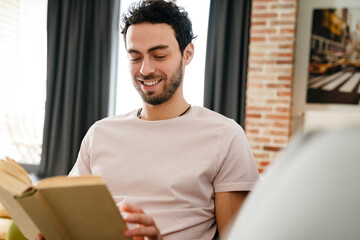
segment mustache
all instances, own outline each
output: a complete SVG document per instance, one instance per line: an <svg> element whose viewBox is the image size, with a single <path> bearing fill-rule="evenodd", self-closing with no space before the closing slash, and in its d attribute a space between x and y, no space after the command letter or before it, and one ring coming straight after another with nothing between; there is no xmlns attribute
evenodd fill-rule
<svg viewBox="0 0 360 240"><path fill-rule="evenodd" d="M141 81L147 80L159 78L157 79L166 79L166 76L163 74L156 74L152 73L148 75L138 74L135 76L135 79Z"/></svg>

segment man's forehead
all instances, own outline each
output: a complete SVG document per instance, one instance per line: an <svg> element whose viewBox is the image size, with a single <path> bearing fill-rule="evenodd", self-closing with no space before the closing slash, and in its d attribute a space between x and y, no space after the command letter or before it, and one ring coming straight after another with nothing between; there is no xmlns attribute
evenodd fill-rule
<svg viewBox="0 0 360 240"><path fill-rule="evenodd" d="M138 24L134 24L129 27L126 36L126 43L127 49L139 49L148 50L155 47L160 46L166 46L170 47L175 44L175 46L178 44L175 35L175 33L171 26L165 23L154 23L156 24L148 23L142 23Z"/></svg>

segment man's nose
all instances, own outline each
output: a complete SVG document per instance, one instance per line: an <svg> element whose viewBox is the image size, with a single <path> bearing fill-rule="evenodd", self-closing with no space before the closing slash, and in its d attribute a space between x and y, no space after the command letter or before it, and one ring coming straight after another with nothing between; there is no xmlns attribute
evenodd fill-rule
<svg viewBox="0 0 360 240"><path fill-rule="evenodd" d="M142 62L142 63L140 71L144 76L146 76L154 72L155 70L155 69L152 63L149 59L144 58Z"/></svg>

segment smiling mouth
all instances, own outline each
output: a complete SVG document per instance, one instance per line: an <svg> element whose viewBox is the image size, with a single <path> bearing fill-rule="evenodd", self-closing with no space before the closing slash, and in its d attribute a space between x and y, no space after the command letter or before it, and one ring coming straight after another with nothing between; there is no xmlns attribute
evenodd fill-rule
<svg viewBox="0 0 360 240"><path fill-rule="evenodd" d="M151 86L155 85L161 81L162 79L155 81L141 81L143 85L144 84L146 86Z"/></svg>
<svg viewBox="0 0 360 240"><path fill-rule="evenodd" d="M160 80L157 81L145 82L142 83L147 86L152 86L158 83Z"/></svg>

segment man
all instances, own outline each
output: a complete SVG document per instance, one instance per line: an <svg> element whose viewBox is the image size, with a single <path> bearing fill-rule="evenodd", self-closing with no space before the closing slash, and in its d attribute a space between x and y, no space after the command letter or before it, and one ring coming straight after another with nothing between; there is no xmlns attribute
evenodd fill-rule
<svg viewBox="0 0 360 240"><path fill-rule="evenodd" d="M217 229L221 235L232 218L240 207L246 196L258 179L258 172L248 143L241 127L232 120L202 107L191 106L183 97L183 77L185 68L192 60L194 53L192 26L186 12L173 3L159 0L149 0L133 4L128 13L123 15L123 26L122 30L129 59L129 65L133 83L143 100L143 107L124 115L107 118L97 122L89 130L83 141L76 164L69 175L74 176L91 174L102 176L115 200L124 201L119 210L126 216L124 221L137 226L128 230L123 234L127 237L146 237L150 239L213 239Z"/></svg>

